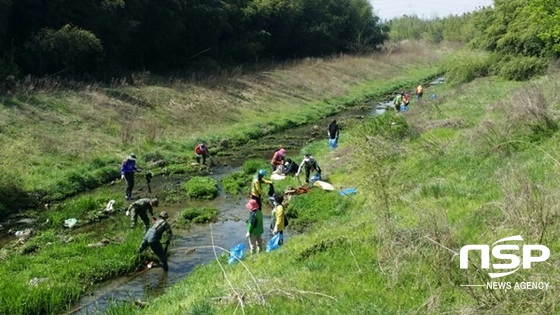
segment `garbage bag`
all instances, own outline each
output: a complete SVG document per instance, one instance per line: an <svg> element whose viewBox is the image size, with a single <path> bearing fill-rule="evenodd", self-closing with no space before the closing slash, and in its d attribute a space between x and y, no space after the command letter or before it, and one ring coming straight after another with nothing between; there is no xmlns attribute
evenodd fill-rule
<svg viewBox="0 0 560 315"><path fill-rule="evenodd" d="M245 248L245 245L242 243L240 243L235 246L231 248L230 249L230 256L228 260L228 264L232 264L236 262L242 258L243 256L243 252Z"/></svg>
<svg viewBox="0 0 560 315"><path fill-rule="evenodd" d="M341 196L352 195L357 193L357 190L354 188L346 188L342 190L339 193Z"/></svg>
<svg viewBox="0 0 560 315"><path fill-rule="evenodd" d="M70 228L74 227L76 225L77 221L77 219L73 218L71 218L64 221L64 226Z"/></svg>
<svg viewBox="0 0 560 315"><path fill-rule="evenodd" d="M267 245L266 252L270 252L274 250L279 248L281 245L281 234L276 234L276 235L272 237L269 241Z"/></svg>

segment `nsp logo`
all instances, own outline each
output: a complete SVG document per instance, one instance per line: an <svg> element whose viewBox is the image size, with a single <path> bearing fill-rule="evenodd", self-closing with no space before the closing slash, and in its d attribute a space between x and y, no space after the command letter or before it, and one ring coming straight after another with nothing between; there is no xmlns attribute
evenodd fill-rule
<svg viewBox="0 0 560 315"><path fill-rule="evenodd" d="M514 273L520 268L519 265L522 264L523 269L530 269L533 263L546 261L550 257L550 252L549 248L543 245L535 244L522 246L522 259L515 253L510 253L520 250L518 245L512 244L498 244L509 241L523 241L523 238L519 235L504 238L497 241L492 244L492 254L494 258L504 261L509 261L509 263L496 263L492 264L492 268L496 270L509 270L511 271L489 273L490 278L497 278L506 276ZM481 261L481 269L490 269L490 246L482 244L476 245L469 245L463 246L460 250L460 269L468 269L469 261L469 251L480 251ZM533 252L539 252L538 255L533 256Z"/></svg>

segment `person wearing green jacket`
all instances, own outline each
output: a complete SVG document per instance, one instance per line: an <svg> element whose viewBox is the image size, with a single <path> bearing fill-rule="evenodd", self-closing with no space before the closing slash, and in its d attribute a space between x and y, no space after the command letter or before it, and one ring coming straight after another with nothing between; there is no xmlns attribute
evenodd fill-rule
<svg viewBox="0 0 560 315"><path fill-rule="evenodd" d="M264 250L262 238L262 234L264 233L263 217L262 212L259 207L258 203L255 199L251 199L246 205L246 207L250 212L249 220L247 222L248 224L246 236L249 240L250 248L252 254L258 253Z"/></svg>

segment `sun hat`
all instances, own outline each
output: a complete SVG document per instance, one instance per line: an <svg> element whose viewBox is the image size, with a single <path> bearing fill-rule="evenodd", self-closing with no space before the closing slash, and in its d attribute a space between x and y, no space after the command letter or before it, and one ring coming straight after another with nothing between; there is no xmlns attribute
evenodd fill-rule
<svg viewBox="0 0 560 315"><path fill-rule="evenodd" d="M253 211L258 209L259 207L257 201L253 199L251 199L245 206L249 211Z"/></svg>

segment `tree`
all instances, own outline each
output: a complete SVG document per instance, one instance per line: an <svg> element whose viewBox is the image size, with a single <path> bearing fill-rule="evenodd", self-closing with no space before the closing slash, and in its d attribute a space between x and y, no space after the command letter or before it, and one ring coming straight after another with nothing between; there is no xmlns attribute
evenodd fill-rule
<svg viewBox="0 0 560 315"><path fill-rule="evenodd" d="M77 73L94 70L95 65L103 50L100 40L92 32L69 25L66 25L58 30L48 29L43 29L35 38L31 45L36 53L41 67L44 72L50 73L68 70Z"/></svg>

